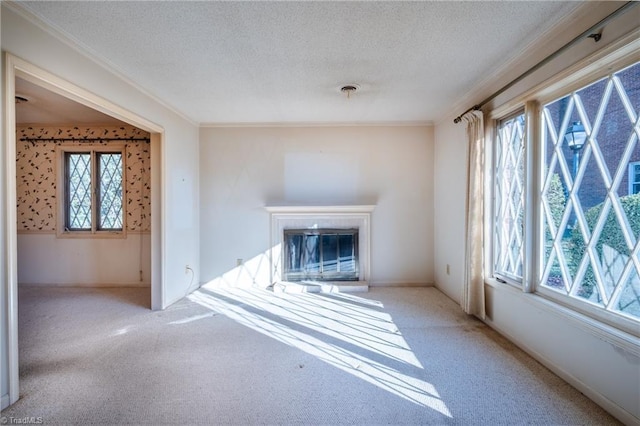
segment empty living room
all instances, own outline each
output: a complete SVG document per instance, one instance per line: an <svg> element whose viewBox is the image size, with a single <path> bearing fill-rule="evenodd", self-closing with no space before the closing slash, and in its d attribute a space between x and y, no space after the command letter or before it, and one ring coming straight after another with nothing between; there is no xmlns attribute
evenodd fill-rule
<svg viewBox="0 0 640 426"><path fill-rule="evenodd" d="M0 200L1 424L233 424L640 425L640 8L637 2L511 1L222 1L6 1L0 2L1 98Z"/></svg>

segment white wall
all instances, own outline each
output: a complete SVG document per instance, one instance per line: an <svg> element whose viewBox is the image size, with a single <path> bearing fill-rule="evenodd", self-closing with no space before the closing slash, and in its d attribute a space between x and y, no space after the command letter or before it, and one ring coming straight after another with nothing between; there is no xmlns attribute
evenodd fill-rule
<svg viewBox="0 0 640 426"><path fill-rule="evenodd" d="M59 238L54 234L27 233L18 235L18 281L20 285L69 285L92 286L150 286L150 233L130 233L124 238L99 238L95 239L77 238ZM141 280L139 271L143 272Z"/></svg>
<svg viewBox="0 0 640 426"><path fill-rule="evenodd" d="M162 223L161 238L164 245L162 272L164 284L164 306L174 302L185 296L192 279L191 275L185 273L185 265L189 264L195 271L194 282L198 282L199 266L199 232L198 129L196 125L186 120L105 68L15 12L3 1L1 20L1 44L3 53L8 52L38 67L70 82L163 128L164 132L161 163L162 201ZM3 322L2 337L3 346L2 385L3 398L8 373L5 361L7 330ZM1 199L5 201L6 174L4 169L5 161L0 161L2 169L0 176ZM5 123L3 123L1 153L5 150ZM1 257L5 261L7 253L3 244ZM6 291L6 275L3 274L3 291ZM6 299L2 311L4 320L7 304ZM7 241L3 234L2 242Z"/></svg>
<svg viewBox="0 0 640 426"><path fill-rule="evenodd" d="M202 128L200 132L201 208L201 246L202 282L209 282L236 267L236 258L250 259L269 249L269 215L263 208L268 205L343 205L376 204L371 220L371 285L433 284L433 132L431 127L285 127L281 128Z"/></svg>
<svg viewBox="0 0 640 426"><path fill-rule="evenodd" d="M465 193L466 189L467 157L466 133L463 125L451 126L442 124L435 127L434 180L434 210L435 232L434 239L435 243L434 258L435 280L437 287L455 301L460 303L462 294L462 284L464 276L465 208L466 204ZM450 266L447 274L447 265Z"/></svg>
<svg viewBox="0 0 640 426"><path fill-rule="evenodd" d="M605 328L587 326L584 320L534 294L526 294L507 285L494 282L486 285L488 323L624 422L630 424L640 424L640 346L637 338L622 333L622 338L610 337ZM589 3L580 8L572 21L555 34L547 34L517 61L495 79L486 81L435 127L435 167L434 171L435 193L435 268L436 286L456 301L460 302L464 273L464 217L466 182L466 137L463 123L453 125L453 118L467 108L481 100L557 48L601 19L621 3ZM618 37L637 27L640 22L640 8L636 7L633 12L605 28L602 40L597 44L590 40L584 41L503 95L493 103L497 106L526 91L563 69L612 42ZM450 264L450 275L446 274L446 264Z"/></svg>

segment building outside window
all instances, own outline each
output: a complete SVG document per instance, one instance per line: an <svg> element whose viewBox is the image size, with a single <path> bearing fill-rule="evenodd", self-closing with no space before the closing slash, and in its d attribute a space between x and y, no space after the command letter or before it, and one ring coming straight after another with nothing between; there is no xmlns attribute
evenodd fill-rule
<svg viewBox="0 0 640 426"><path fill-rule="evenodd" d="M628 176L629 184L629 195L636 194L640 194L640 161L638 162L634 162L629 165L629 178Z"/></svg>

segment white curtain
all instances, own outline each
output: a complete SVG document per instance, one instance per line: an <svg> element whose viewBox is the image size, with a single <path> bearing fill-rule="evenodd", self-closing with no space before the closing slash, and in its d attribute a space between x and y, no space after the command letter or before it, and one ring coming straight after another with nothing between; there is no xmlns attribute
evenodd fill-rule
<svg viewBox="0 0 640 426"><path fill-rule="evenodd" d="M484 160L485 142L483 120L483 115L481 111L472 111L462 116L467 126L468 146L466 221L465 276L463 293L461 306L465 312L484 319L485 317L484 276Z"/></svg>

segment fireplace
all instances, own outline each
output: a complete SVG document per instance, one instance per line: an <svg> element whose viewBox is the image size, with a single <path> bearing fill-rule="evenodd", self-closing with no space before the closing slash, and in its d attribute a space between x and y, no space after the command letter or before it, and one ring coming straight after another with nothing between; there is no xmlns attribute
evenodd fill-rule
<svg viewBox="0 0 640 426"><path fill-rule="evenodd" d="M323 228L321 229L285 229L283 241L283 273L285 281L290 281L294 282L306 280L323 281L357 281L359 277L358 242L359 230L354 228L345 229Z"/></svg>
<svg viewBox="0 0 640 426"><path fill-rule="evenodd" d="M272 283L285 282L315 281L343 283L349 286L357 285L366 287L370 277L370 231L371 213L375 206L369 205L351 205L349 206L269 206L265 209L270 213L271 229L271 243L270 258Z"/></svg>

